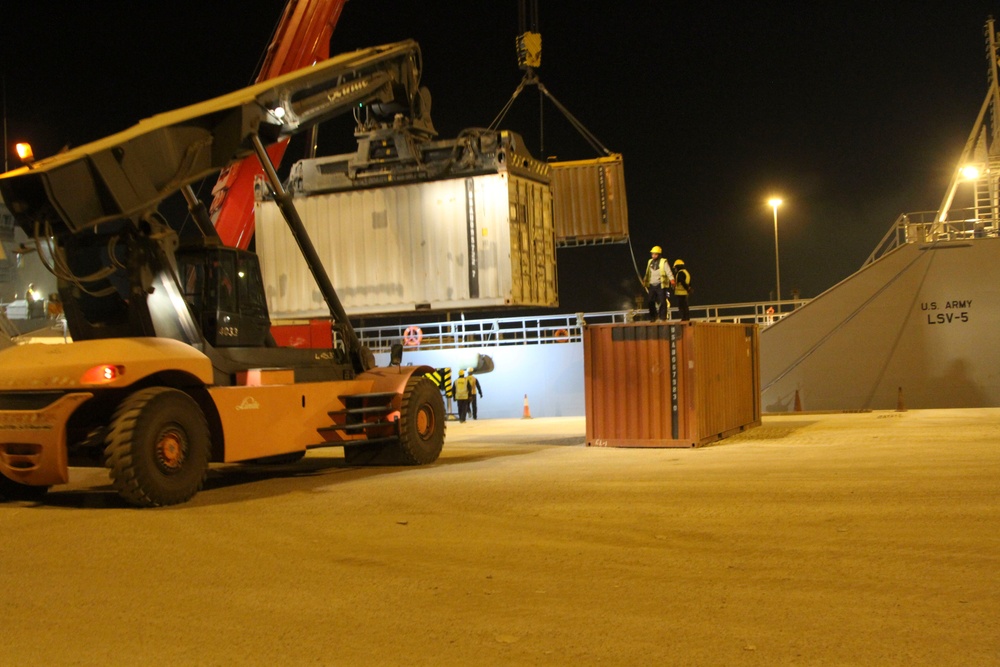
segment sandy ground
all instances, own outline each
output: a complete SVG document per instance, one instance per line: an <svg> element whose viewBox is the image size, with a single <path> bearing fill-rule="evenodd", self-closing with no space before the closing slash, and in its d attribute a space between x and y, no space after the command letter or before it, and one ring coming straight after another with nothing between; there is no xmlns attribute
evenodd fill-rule
<svg viewBox="0 0 1000 667"><path fill-rule="evenodd" d="M699 449L608 449L584 447L583 418L486 421L450 424L445 453L437 464L425 468L349 469L336 449L315 451L297 466L271 468L227 466L213 469L206 489L185 506L155 510L126 509L109 489L104 471L74 468L72 484L52 490L44 504L0 503L1 665L1000 665L1000 409L778 415L748 433Z"/></svg>

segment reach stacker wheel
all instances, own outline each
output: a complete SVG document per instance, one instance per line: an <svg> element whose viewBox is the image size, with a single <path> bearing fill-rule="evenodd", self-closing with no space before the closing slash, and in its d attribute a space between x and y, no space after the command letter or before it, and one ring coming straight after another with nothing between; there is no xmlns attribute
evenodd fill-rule
<svg viewBox="0 0 1000 667"><path fill-rule="evenodd" d="M413 376L407 381L401 399L397 429L397 437L394 442L351 445L344 448L345 463L352 466L376 465L383 466L424 465L436 461L443 447L445 426L444 402L437 386L424 376Z"/></svg>
<svg viewBox="0 0 1000 667"><path fill-rule="evenodd" d="M409 464L418 465L433 463L439 457L444 441L445 419L444 403L439 389L432 381L422 376L414 376L409 379L405 388L401 404L399 426L399 453Z"/></svg>
<svg viewBox="0 0 1000 667"><path fill-rule="evenodd" d="M200 490L207 475L210 444L210 438L205 417L196 402L182 391L163 387L152 387L137 391L122 402L114 414L106 441L105 460L115 489L126 502L139 507L164 506L186 502Z"/></svg>

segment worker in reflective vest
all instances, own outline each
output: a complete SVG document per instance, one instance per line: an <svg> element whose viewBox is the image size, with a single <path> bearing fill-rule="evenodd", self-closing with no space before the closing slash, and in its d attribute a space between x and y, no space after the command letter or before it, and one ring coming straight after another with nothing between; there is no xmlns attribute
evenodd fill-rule
<svg viewBox="0 0 1000 667"><path fill-rule="evenodd" d="M470 386L464 370L459 370L459 377L455 383L455 397L457 401L459 418L460 423L465 423L468 414L470 399Z"/></svg>
<svg viewBox="0 0 1000 667"><path fill-rule="evenodd" d="M653 246L651 250L651 258L648 262L643 280L643 285L647 290L646 304L650 314L650 320L655 322L658 318L666 322L669 317L669 307L667 301L667 293L674 281L674 277L667 259L661 256L662 250L660 246Z"/></svg>
<svg viewBox="0 0 1000 667"><path fill-rule="evenodd" d="M681 320L686 322L690 319L688 298L691 292L691 277L682 259L676 259L673 264L675 280L675 287L674 292Z"/></svg>

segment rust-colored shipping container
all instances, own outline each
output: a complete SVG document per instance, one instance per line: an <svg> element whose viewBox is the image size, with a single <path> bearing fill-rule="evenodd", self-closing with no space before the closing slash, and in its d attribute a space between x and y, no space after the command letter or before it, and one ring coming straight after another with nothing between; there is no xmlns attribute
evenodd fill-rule
<svg viewBox="0 0 1000 667"><path fill-rule="evenodd" d="M625 242L628 238L628 216L622 155L615 154L608 157L598 159L549 163L557 246L561 247L587 245L599 245Z"/></svg>
<svg viewBox="0 0 1000 667"><path fill-rule="evenodd" d="M697 447L761 424L758 329L756 325L692 322L641 323L586 326L584 330L584 360L587 445L593 446L630 447Z"/></svg>

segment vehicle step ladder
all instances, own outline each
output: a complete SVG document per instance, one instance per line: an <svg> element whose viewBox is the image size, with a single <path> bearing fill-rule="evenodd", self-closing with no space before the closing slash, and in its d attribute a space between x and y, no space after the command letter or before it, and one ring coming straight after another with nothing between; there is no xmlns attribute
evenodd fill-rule
<svg viewBox="0 0 1000 667"><path fill-rule="evenodd" d="M338 396L345 408L328 412L333 424L316 429L324 440L324 445L316 446L342 445L346 446L355 445L393 442L398 440L398 413L392 418L396 411L391 402L399 396L398 392L372 392Z"/></svg>

